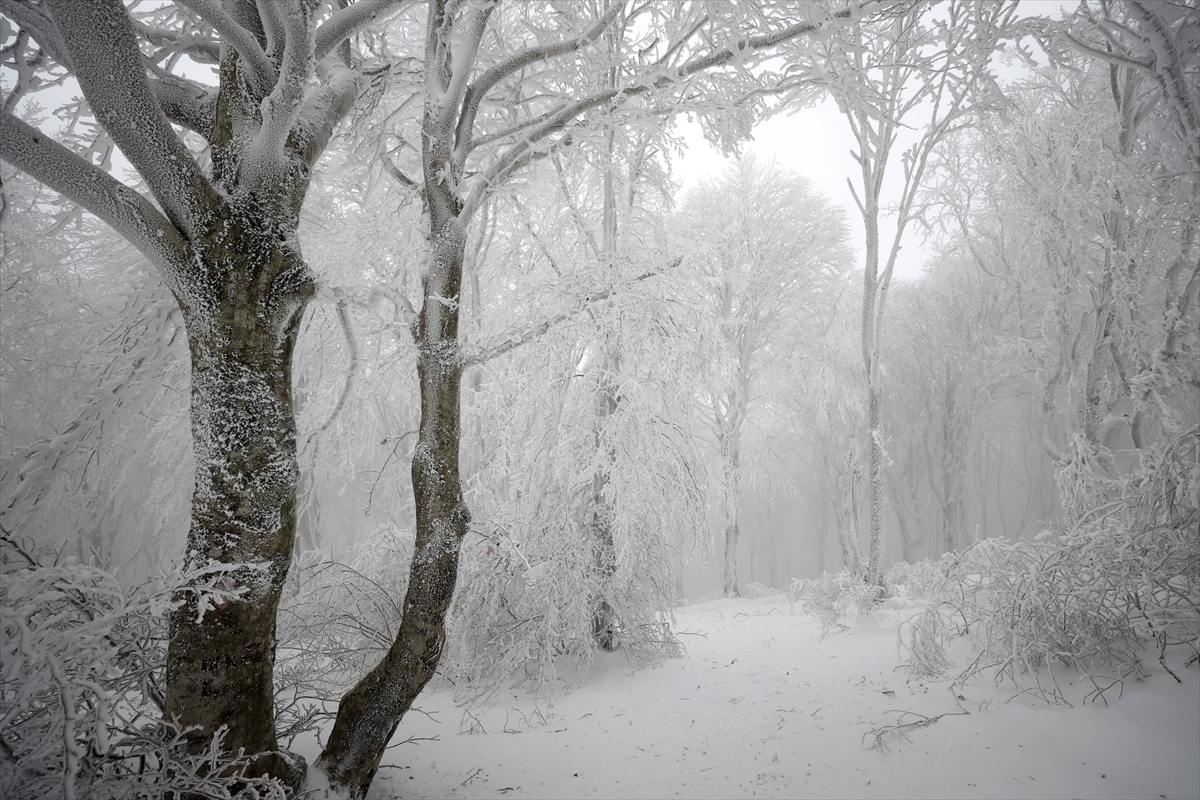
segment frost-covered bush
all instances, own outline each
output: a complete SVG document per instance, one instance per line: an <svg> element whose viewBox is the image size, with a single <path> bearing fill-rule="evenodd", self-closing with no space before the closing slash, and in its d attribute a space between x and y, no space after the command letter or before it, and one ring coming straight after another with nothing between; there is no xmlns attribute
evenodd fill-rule
<svg viewBox="0 0 1200 800"><path fill-rule="evenodd" d="M284 730L306 726L312 718L330 716L340 695L377 664L391 646L402 620L402 605L407 586L414 534L386 525L336 559L321 551L303 552L292 567L284 589L277 620L277 655L275 678L277 693L277 727Z"/></svg>
<svg viewBox="0 0 1200 800"><path fill-rule="evenodd" d="M862 577L844 569L835 573L824 572L816 579L798 579L793 581L789 591L789 600L794 603L799 602L805 612L814 616L821 622L823 636L832 628L847 628L845 622L852 613L856 616L871 609L879 602L881 589L864 581Z"/></svg>
<svg viewBox="0 0 1200 800"><path fill-rule="evenodd" d="M1144 674L1140 654L1147 643L1156 645L1163 668L1168 647L1184 647L1190 652L1189 665L1200 657L1200 472L1197 462L1197 428L1148 453L1140 470L1089 490L1088 497L1104 497L1066 528L1046 530L1033 541L983 540L946 562L946 580L934 594L924 620L914 628L914 653L909 665L921 673L942 672L948 667L942 646L949 637L970 634L978 655L958 681L987 670L1056 702L1064 699L1054 679L1054 668L1062 664L1080 671L1094 683L1093 700L1126 678Z"/></svg>
<svg viewBox="0 0 1200 800"><path fill-rule="evenodd" d="M5 538L0 589L0 793L6 798L159 798L183 791L205 798L256 797L283 798L283 790L273 780L242 778L249 758L221 756L219 735L207 753L187 754L182 730L162 719L161 671L165 658L165 618L184 576L177 575L130 592L109 573L71 558L47 567ZM213 602L223 601L219 590L206 588L204 597Z"/></svg>
<svg viewBox="0 0 1200 800"><path fill-rule="evenodd" d="M884 573L883 588L866 583L862 577L844 569L835 573L823 573L818 578L793 580L788 593L791 603L800 603L804 612L814 616L821 622L823 636L832 628L847 628L846 621L852 616L856 617L873 609L886 597L903 595L913 599L924 599L929 597L945 577L941 563L924 560L913 564L898 561Z"/></svg>
<svg viewBox="0 0 1200 800"><path fill-rule="evenodd" d="M909 599L920 600L928 600L945 580L946 575L943 565L944 561L934 561L924 559L915 563L899 562L892 565L884 575L885 595L898 596L902 594Z"/></svg>
<svg viewBox="0 0 1200 800"><path fill-rule="evenodd" d="M781 591L765 585L759 582L751 582L740 590L740 596L744 598L755 600L775 596L784 593Z"/></svg>
<svg viewBox="0 0 1200 800"><path fill-rule="evenodd" d="M602 602L609 610L611 643L635 664L651 663L681 652L666 623L675 594L669 551L681 528L707 525L698 510L704 507L691 454L684 452L670 422L639 408L643 388L622 385L623 400L597 438L585 395L567 399L558 427L543 440L545 446L522 455L511 478L517 489L485 507L463 547L458 591L450 613L451 638L441 666L442 674L454 682L459 700L483 699L514 678L535 693L551 691L559 675L555 665L563 658L585 663L593 657L597 608ZM611 546L597 532L595 501L600 496Z"/></svg>

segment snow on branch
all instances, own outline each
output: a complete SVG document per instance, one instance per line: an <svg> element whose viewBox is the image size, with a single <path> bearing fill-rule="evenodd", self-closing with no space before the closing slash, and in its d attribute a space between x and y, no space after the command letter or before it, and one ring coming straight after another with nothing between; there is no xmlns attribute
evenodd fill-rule
<svg viewBox="0 0 1200 800"><path fill-rule="evenodd" d="M211 206L215 192L188 149L177 137L150 87L129 15L119 0L51 0L50 7L75 67L74 73L99 122L147 183L169 218L189 234L198 233L198 206Z"/></svg>
<svg viewBox="0 0 1200 800"><path fill-rule="evenodd" d="M463 160L472 148L471 134L480 105L484 97L501 79L535 63L576 51L581 47L594 41L612 22L623 7L621 3L613 3L599 18L576 38L530 48L488 69L467 89L462 105L462 110L456 131L456 155Z"/></svg>
<svg viewBox="0 0 1200 800"><path fill-rule="evenodd" d="M235 48L243 60L249 74L249 79L259 97L263 97L270 93L276 82L275 70L267 56L253 35L240 25L217 3L212 0L177 0L180 4L189 8L213 26L226 42Z"/></svg>
<svg viewBox="0 0 1200 800"><path fill-rule="evenodd" d="M0 0L0 12L17 23L20 28L29 32L37 43L41 47L56 61L67 69L72 69L72 63L61 34L54 22L37 8L31 4L14 0Z"/></svg>
<svg viewBox="0 0 1200 800"><path fill-rule="evenodd" d="M151 89L167 117L172 122L208 138L214 125L216 113L216 92L202 87L162 70L151 82Z"/></svg>
<svg viewBox="0 0 1200 800"><path fill-rule="evenodd" d="M50 491L72 454L85 445L120 408L136 407L136 398L158 382L146 377L167 358L174 330L182 326L178 306L164 289L140 289L128 303L120 328L128 334L135 331L133 350L124 357L114 361L109 374L93 391L75 418L58 436L45 440L0 461L0 486L4 487L5 502L0 505L0 528L9 533L19 533Z"/></svg>
<svg viewBox="0 0 1200 800"><path fill-rule="evenodd" d="M314 49L315 59L321 60L350 35L368 25L378 23L383 15L398 12L402 6L410 5L413 0L361 0L339 10L317 29L315 34Z"/></svg>
<svg viewBox="0 0 1200 800"><path fill-rule="evenodd" d="M189 268L187 258L188 246L179 232L150 201L81 157L6 111L0 111L0 150L5 160L98 216L133 244L160 269L170 285L179 286L183 273Z"/></svg>
<svg viewBox="0 0 1200 800"><path fill-rule="evenodd" d="M468 219L478 207L491 187L497 185L532 157L540 141L560 130L585 113L609 103L621 104L630 99L680 83L698 74L733 62L738 63L748 54L764 50L806 34L815 34L832 21L840 22L850 20L863 11L857 4L853 9L842 9L817 22L806 20L771 32L744 37L710 53L693 58L655 78L635 77L634 82L604 90L567 104L529 123L523 123L506 133L511 134L523 129L528 131L485 170L464 201L462 216ZM460 137L465 135L460 129Z"/></svg>
<svg viewBox="0 0 1200 800"><path fill-rule="evenodd" d="M676 259L664 270L646 272L629 281L586 296L573 308L549 318L519 333L511 332L499 343L464 355L462 362L464 366L480 365L532 342L559 325L575 317L592 306L609 298L620 290L675 268L681 263L681 259Z"/></svg>

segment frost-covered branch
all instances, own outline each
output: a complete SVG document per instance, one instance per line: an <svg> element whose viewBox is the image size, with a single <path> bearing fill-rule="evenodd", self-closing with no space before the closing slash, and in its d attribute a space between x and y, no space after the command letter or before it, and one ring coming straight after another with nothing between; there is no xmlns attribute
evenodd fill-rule
<svg viewBox="0 0 1200 800"><path fill-rule="evenodd" d="M283 162L285 142L294 125L299 118L308 82L310 66L310 30L311 16L314 12L303 4L298 4L282 18L285 37L278 78L261 104L262 123L247 148L243 163L247 184L265 192L270 185L280 181L286 168Z"/></svg>
<svg viewBox="0 0 1200 800"><path fill-rule="evenodd" d="M276 83L276 75L275 70L267 56L253 35L238 23L215 0L177 0L183 5L189 8L213 26L228 44L235 48L242 58L249 73L249 80L258 96L263 98L269 94Z"/></svg>
<svg viewBox="0 0 1200 800"><path fill-rule="evenodd" d="M461 362L466 366L480 365L519 348L536 340L557 326L577 316L588 309L612 296L618 291L677 267L681 263L678 258L664 270L644 273L627 282L586 296L574 308L551 317L521 332L512 332L506 335L503 342L465 354Z"/></svg>
<svg viewBox="0 0 1200 800"><path fill-rule="evenodd" d="M366 26L380 22L383 16L397 12L405 5L411 4L412 0L357 0L359 1L338 10L315 31L314 54L316 59L320 61L349 36Z"/></svg>
<svg viewBox="0 0 1200 800"><path fill-rule="evenodd" d="M0 111L0 149L5 160L97 215L133 244L162 271L168 281L177 285L190 265L187 259L189 248L179 232L150 201L81 157L6 111Z"/></svg>
<svg viewBox="0 0 1200 800"><path fill-rule="evenodd" d="M850 9L844 9L819 22L803 21L772 32L744 37L717 51L694 58L656 78L643 79L597 92L587 97L565 104L558 109L550 112L528 128L523 137L493 161L475 183L464 202L463 219L469 218L478 207L492 187L498 184L517 167L529 160L542 140L565 127L585 113L613 102L618 103L680 83L703 72L743 59L749 54L764 50L806 34L817 33L832 20L840 21L850 19L855 15ZM460 137L466 134L460 130Z"/></svg>
<svg viewBox="0 0 1200 800"><path fill-rule="evenodd" d="M189 235L196 234L200 221L197 200L207 204L215 200L215 192L188 150L176 135L150 87L128 13L119 0L50 0L51 8L75 67L74 73L99 122L147 183L170 220ZM97 37L104 37L102 46L96 42Z"/></svg>
<svg viewBox="0 0 1200 800"><path fill-rule="evenodd" d="M216 115L216 92L165 72L158 75L150 81L152 91L169 120L207 138L211 135Z"/></svg>
<svg viewBox="0 0 1200 800"><path fill-rule="evenodd" d="M30 3L13 0L0 0L0 12L17 23L20 28L29 32L37 43L55 60L68 69L72 69L72 61L64 43L63 38L54 21L47 16L36 6Z"/></svg>
<svg viewBox="0 0 1200 800"><path fill-rule="evenodd" d="M127 332L143 327L131 353L115 361L110 375L91 393L83 407L63 432L0 461L0 486L4 487L4 501L0 506L0 528L10 533L19 533L28 519L51 490L65 461L91 438L119 408L135 406L134 399L154 381L146 381L147 372L153 367L162 365L174 333L180 325L178 306L166 291L139 290L129 303L122 324Z"/></svg>
<svg viewBox="0 0 1200 800"><path fill-rule="evenodd" d="M576 38L534 47L517 54L483 72L476 81L471 84L464 97L456 131L456 154L462 160L473 149L472 134L475 121L481 103L486 95L499 81L516 72L535 63L573 52L594 41L616 18L623 7L622 3L612 3L609 8L582 33Z"/></svg>
<svg viewBox="0 0 1200 800"><path fill-rule="evenodd" d="M296 122L291 132L290 142L304 154L306 164L311 168L320 157L339 122L349 111L357 96L360 78L359 74L339 64L331 69L331 74L323 86L309 94L297 116Z"/></svg>
<svg viewBox="0 0 1200 800"><path fill-rule="evenodd" d="M265 51L268 57L272 62L276 62L281 58L286 39L285 23L283 17L283 11L275 0L256 0L256 5L266 41Z"/></svg>

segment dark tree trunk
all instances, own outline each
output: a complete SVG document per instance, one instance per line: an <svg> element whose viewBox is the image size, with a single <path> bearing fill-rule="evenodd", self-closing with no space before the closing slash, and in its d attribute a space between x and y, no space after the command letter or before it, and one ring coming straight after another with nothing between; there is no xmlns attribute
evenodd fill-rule
<svg viewBox="0 0 1200 800"><path fill-rule="evenodd" d="M342 698L332 733L318 763L334 786L347 788L353 797L364 798L372 782L385 749L403 717L437 669L445 638L445 620L456 584L459 552L471 518L462 494L459 461L461 430L460 388L463 365L458 338L459 308L466 241L461 201L455 193L463 166L453 158L454 126L436 100L448 77L437 66L439 58L445 58L451 33L443 2L430 2L426 69L429 82L423 125L423 165L425 197L429 212L432 249L423 283L423 305L411 332L417 347L421 421L411 469L416 519L415 541L401 624L395 640L382 661Z"/></svg>
<svg viewBox="0 0 1200 800"><path fill-rule="evenodd" d="M398 636L383 660L342 699L333 731L318 764L326 771L332 784L348 788L355 797L365 796L387 745L402 718L436 670L445 638L445 618L455 589L460 545L468 529L469 513L462 495L459 467L461 365L457 349L458 311L435 300L426 301L418 325L418 368L422 407L419 441L413 457L412 478L416 509L416 535L409 582ZM438 235L431 261L434 270L445 270L447 297L457 297L464 243L455 218Z"/></svg>
<svg viewBox="0 0 1200 800"><path fill-rule="evenodd" d="M204 571L191 579L181 607L171 615L166 676L165 716L194 731L188 736L193 750L201 750L220 729L225 728L224 750L264 754L251 765L250 775L273 774L294 783L300 778L279 754L274 727L273 678L276 611L292 553L298 473L291 373L291 359L302 313L315 288L300 255L266 224L244 224L254 213L241 210L213 214L218 221L204 251L210 279L197 294L182 298L192 361L191 423L196 460L196 482L184 568ZM213 596L205 586L241 594L235 598Z"/></svg>

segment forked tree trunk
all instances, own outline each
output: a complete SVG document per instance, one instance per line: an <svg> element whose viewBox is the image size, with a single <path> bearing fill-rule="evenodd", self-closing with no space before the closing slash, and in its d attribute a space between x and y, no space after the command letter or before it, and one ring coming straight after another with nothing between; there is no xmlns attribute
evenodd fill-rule
<svg viewBox="0 0 1200 800"><path fill-rule="evenodd" d="M224 750L264 754L252 763L248 774L284 776L293 785L303 777L279 755L274 726L274 689L275 615L293 549L298 473L291 362L302 313L315 288L299 254L270 233L272 225L238 225L252 214L218 210L204 256L212 279L183 301L192 363L191 425L197 467L185 568L203 571L182 594L183 605L171 615L166 674L165 716L186 729L192 751L200 751L224 727ZM205 585L240 594L237 598L210 595Z"/></svg>
<svg viewBox="0 0 1200 800"><path fill-rule="evenodd" d="M437 669L445 639L445 620L454 593L461 544L468 530L470 516L462 493L459 460L461 429L460 389L463 364L458 337L459 313L466 240L461 202L455 192L461 174L453 156L453 123L448 122L437 99L447 78L435 64L447 55L442 36L451 36L443 2L430 2L426 75L430 84L424 114L423 166L425 195L430 217L431 250L424 280L422 309L411 330L416 345L421 411L419 434L411 468L416 520L415 540L401 623L395 640L382 661L342 698L334 728L317 763L335 787L346 788L356 799L366 796L388 744L403 717Z"/></svg>

